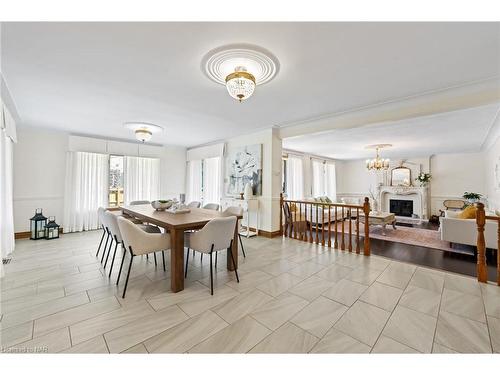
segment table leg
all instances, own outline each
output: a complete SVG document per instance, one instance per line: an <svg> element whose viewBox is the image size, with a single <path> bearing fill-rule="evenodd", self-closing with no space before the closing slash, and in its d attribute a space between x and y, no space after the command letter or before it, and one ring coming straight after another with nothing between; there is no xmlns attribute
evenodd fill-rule
<svg viewBox="0 0 500 375"><path fill-rule="evenodd" d="M234 236L232 244L232 249L231 249L236 267L237 269L238 267L238 229L236 225ZM228 252L226 259L227 257L227 269L230 271L234 271L234 267L230 256Z"/></svg>
<svg viewBox="0 0 500 375"><path fill-rule="evenodd" d="M396 221L395 219L392 223L392 226L395 231L396 229Z"/></svg>
<svg viewBox="0 0 500 375"><path fill-rule="evenodd" d="M171 271L171 290L175 293L184 290L184 230L177 229L173 229L170 231L171 239Z"/></svg>
<svg viewBox="0 0 500 375"><path fill-rule="evenodd" d="M386 228L386 224L384 224L386 223L382 224L382 235L386 236L384 235L386 235L386 230L385 232Z"/></svg>

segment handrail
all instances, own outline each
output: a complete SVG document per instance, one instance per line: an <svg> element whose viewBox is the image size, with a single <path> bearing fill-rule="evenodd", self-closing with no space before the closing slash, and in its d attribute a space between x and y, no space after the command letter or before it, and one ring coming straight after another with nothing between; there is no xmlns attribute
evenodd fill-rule
<svg viewBox="0 0 500 375"><path fill-rule="evenodd" d="M476 269L478 282L486 283L488 279L487 270L486 258L485 254L486 250L486 245L484 233L486 222L486 220L490 220L497 221L498 226L497 233L497 285L500 285L500 217L496 216L486 216L483 203L477 203L476 221L478 234L477 237L477 265Z"/></svg>
<svg viewBox="0 0 500 375"><path fill-rule="evenodd" d="M346 250L346 245L349 252L353 252L353 228L355 232L355 252L360 255L360 217L364 218L364 231L363 254L369 257L370 253L369 220L370 206L369 200L366 196L362 205L355 205L351 204L318 202L302 200L286 200L281 192L280 197L280 235L312 243L315 243L332 248L332 233L333 235L333 247L336 249ZM291 204L295 204L295 210L291 210ZM347 220L347 233L345 220ZM333 213L331 208L334 208Z"/></svg>

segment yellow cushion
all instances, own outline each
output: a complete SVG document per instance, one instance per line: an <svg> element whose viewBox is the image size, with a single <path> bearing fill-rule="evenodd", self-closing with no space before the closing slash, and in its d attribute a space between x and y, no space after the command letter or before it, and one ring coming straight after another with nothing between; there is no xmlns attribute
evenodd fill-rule
<svg viewBox="0 0 500 375"><path fill-rule="evenodd" d="M457 218L464 219L475 219L476 217L476 212L477 210L475 206L473 205L469 205L471 206L467 206L457 217Z"/></svg>

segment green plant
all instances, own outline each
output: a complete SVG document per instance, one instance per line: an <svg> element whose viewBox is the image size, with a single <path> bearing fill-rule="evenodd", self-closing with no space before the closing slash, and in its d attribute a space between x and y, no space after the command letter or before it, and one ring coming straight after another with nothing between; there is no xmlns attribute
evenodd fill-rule
<svg viewBox="0 0 500 375"><path fill-rule="evenodd" d="M481 199L482 195L482 194L471 192L466 192L463 194L463 198L469 200L477 200Z"/></svg>
<svg viewBox="0 0 500 375"><path fill-rule="evenodd" d="M417 177L415 180L421 183L426 183L430 181L432 176L430 175L432 174L428 173L421 172Z"/></svg>

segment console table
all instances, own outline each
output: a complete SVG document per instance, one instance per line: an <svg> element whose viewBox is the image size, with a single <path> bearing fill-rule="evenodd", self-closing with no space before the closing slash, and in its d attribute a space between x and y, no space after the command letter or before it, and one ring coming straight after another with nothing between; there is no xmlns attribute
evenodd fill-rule
<svg viewBox="0 0 500 375"><path fill-rule="evenodd" d="M222 208L224 211L227 207L234 206L242 207L244 212L242 226L246 227L246 230L241 231L240 234L248 238L253 236L257 236L259 231L259 202L258 198L252 198L247 200L243 199L229 197L225 197L221 199ZM251 231L250 228L255 228L255 231ZM252 221L253 225L250 225Z"/></svg>

